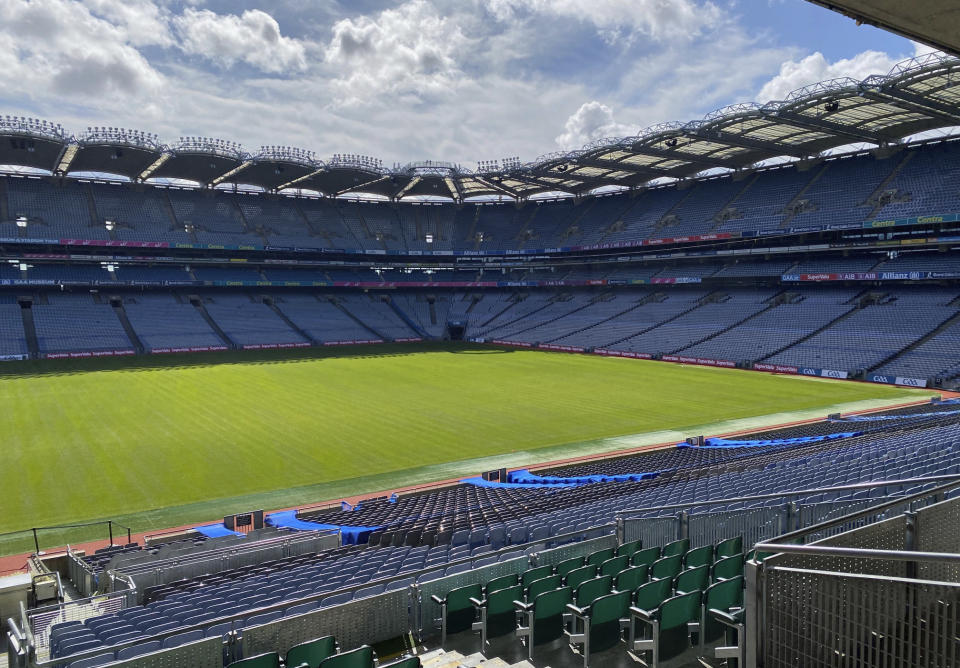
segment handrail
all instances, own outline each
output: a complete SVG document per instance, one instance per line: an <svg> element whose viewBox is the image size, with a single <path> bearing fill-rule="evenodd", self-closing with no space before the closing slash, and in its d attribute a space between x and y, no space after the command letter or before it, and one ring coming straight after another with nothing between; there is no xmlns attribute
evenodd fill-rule
<svg viewBox="0 0 960 668"><path fill-rule="evenodd" d="M646 513L663 510L679 509L758 500L762 500L840 491L867 489L884 486L912 484L922 484L944 480L954 480L960 483L960 474L903 479L897 480L870 481L826 488L818 488L794 491L763 494L731 498L711 499L679 504L672 504L634 509L627 509L617 513L617 518L630 519L636 519L626 515L638 513ZM926 495L930 492L921 492L920 495Z"/></svg>
<svg viewBox="0 0 960 668"><path fill-rule="evenodd" d="M952 490L960 488L960 476L944 476L957 479L953 482L908 496L901 497L834 519L830 519L808 527L780 535L764 544L768 546L779 545L781 541L790 541L811 534L869 516L874 515L892 508L917 501L928 497L945 493ZM776 551L780 548L776 548L762 551Z"/></svg>
<svg viewBox="0 0 960 668"><path fill-rule="evenodd" d="M757 543L755 549L759 552L770 552L804 554L811 554L852 558L875 558L899 561L941 561L960 562L960 554L931 552L882 550L863 548L855 548L814 545L786 545L770 543Z"/></svg>
<svg viewBox="0 0 960 668"><path fill-rule="evenodd" d="M169 630L162 633L111 646L112 651L117 651L153 640L162 640L168 637L193 630L200 630L216 624L232 623L253 615L276 611L306 602L319 601L335 594L358 590L378 584L383 584L398 580L413 579L416 583L416 576L441 569L432 567L387 577L327 592L315 593L305 597L288 600L258 608L252 608L236 614L210 619L200 623ZM542 544L588 534L599 529L616 528L616 523L606 523L585 529L512 546L507 546L499 550L487 552L478 556L455 560L443 564L443 569L495 555L507 553ZM101 647L65 657L34 662L37 668L55 666L96 656L104 652L105 648Z"/></svg>
<svg viewBox="0 0 960 668"><path fill-rule="evenodd" d="M301 532L282 534L247 544L241 543L233 543L205 550L201 550L168 557L127 564L122 563L110 570L129 574L133 574L174 566L181 566L204 561L243 553L247 554L258 550L271 548L289 544L295 544L315 539L320 536L327 536L337 534L339 529L318 529L307 532ZM149 553L149 549L142 551Z"/></svg>

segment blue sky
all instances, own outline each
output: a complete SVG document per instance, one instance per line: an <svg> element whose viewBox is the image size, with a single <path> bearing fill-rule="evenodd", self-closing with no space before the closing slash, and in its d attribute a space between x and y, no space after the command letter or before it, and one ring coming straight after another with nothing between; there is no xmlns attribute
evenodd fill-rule
<svg viewBox="0 0 960 668"><path fill-rule="evenodd" d="M338 152L371 155L389 163L423 159L451 160L473 168L476 161L518 156L524 161L608 136L626 136L662 121L689 120L734 102L783 98L792 89L827 78L885 73L896 62L928 49L800 0L359 0L337 2L214 0L0 0L0 113L35 116L60 123L77 133L89 125L123 126L154 132L170 142L182 135L205 135L236 141L254 151L262 144L284 144L315 150L321 159Z"/></svg>

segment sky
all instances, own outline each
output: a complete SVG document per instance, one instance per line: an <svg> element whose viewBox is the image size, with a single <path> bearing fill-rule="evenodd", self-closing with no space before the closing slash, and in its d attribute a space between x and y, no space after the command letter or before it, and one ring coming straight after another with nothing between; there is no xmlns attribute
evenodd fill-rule
<svg viewBox="0 0 960 668"><path fill-rule="evenodd" d="M262 145L288 145L315 151L322 160L338 153L369 155L390 164L431 159L455 162L473 169L478 161L517 156L525 163L551 152L574 149L600 138L629 136L660 122L693 120L732 103L781 99L794 89L825 79L886 73L896 63L930 49L800 0L271 0L0 0L0 114L31 116L59 123L77 135L89 126L106 125L153 132L169 143L181 136L208 136L238 142L253 153Z"/></svg>

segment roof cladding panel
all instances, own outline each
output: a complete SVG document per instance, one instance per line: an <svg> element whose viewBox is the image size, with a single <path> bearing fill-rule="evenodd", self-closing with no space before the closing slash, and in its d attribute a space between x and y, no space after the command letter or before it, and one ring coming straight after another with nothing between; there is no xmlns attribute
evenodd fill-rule
<svg viewBox="0 0 960 668"><path fill-rule="evenodd" d="M238 173L235 179L230 179L224 182L233 182L257 186L268 190L272 190L316 171L316 167L292 161L256 160L251 165Z"/></svg>
<svg viewBox="0 0 960 668"><path fill-rule="evenodd" d="M364 187L385 182L389 185L390 177L377 172L350 168L331 168L327 167L308 175L290 187L312 189L330 195L352 191L364 191ZM393 190L397 190L407 182L403 180L397 185L391 186Z"/></svg>
<svg viewBox="0 0 960 668"><path fill-rule="evenodd" d="M135 146L119 143L80 143L76 154L69 167L69 172L92 172L121 175L135 181L148 167L156 162L162 156L162 150L141 146Z"/></svg>
<svg viewBox="0 0 960 668"><path fill-rule="evenodd" d="M0 128L0 164L16 165L46 170L52 172L56 170L59 159L67 147L67 140L23 134L5 132Z"/></svg>
<svg viewBox="0 0 960 668"><path fill-rule="evenodd" d="M165 178L180 179L197 182L206 185L212 182L219 177L239 167L243 163L241 159L211 153L193 152L172 152L162 164L150 173L149 178Z"/></svg>

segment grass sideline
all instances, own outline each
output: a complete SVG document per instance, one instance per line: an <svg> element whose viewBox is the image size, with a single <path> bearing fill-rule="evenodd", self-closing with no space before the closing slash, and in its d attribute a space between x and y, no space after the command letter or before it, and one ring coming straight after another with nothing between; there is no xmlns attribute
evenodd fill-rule
<svg viewBox="0 0 960 668"><path fill-rule="evenodd" d="M917 399L930 392L878 385L771 375L743 371L475 345L426 343L358 347L14 363L0 368L0 397L5 413L0 488L6 490L0 532L112 518L136 532L213 519L228 512L311 503L460 475L456 462L486 458L492 469L497 457L532 451L575 453L577 443L665 429L692 429L724 420L822 408L867 399ZM42 547L106 536L103 528L44 533ZM32 535L0 537L0 555L32 550Z"/></svg>

